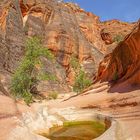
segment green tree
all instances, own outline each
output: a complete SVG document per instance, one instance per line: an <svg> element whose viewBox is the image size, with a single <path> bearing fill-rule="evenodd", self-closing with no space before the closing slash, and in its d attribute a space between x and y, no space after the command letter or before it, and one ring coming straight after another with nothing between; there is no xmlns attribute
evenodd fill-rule
<svg viewBox="0 0 140 140"><path fill-rule="evenodd" d="M92 83L92 81L86 76L85 72L81 69L80 70L77 74L75 78L75 82L73 88L74 91L78 93L82 92L85 88L89 87Z"/></svg>
<svg viewBox="0 0 140 140"><path fill-rule="evenodd" d="M75 73L75 79L73 87L73 91L77 92L78 93L82 92L83 90L92 84L92 81L88 78L86 74L82 69L80 65L79 61L73 54L70 60L70 64L73 69L74 69Z"/></svg>
<svg viewBox="0 0 140 140"><path fill-rule="evenodd" d="M70 64L73 69L76 70L80 68L79 60L74 56L72 54L72 56L70 60Z"/></svg>
<svg viewBox="0 0 140 140"><path fill-rule="evenodd" d="M36 37L32 37L32 38L27 39L25 47L25 55L22 60L19 66L15 72L12 78L11 85L11 90L14 97L19 98L23 98L28 105L31 101L32 103L32 90L33 88L37 83L39 79L36 77L38 77L36 69L36 65L39 64L40 64L41 60L39 59L42 57L47 57L48 59L52 59L53 57L53 56L50 51L46 48L43 47L40 39Z"/></svg>
<svg viewBox="0 0 140 140"><path fill-rule="evenodd" d="M48 94L48 98L50 99L54 99L54 100L58 98L58 93L56 91L52 91L52 92Z"/></svg>
<svg viewBox="0 0 140 140"><path fill-rule="evenodd" d="M119 42L123 41L124 37L121 35L116 35L113 40L118 43L121 43Z"/></svg>

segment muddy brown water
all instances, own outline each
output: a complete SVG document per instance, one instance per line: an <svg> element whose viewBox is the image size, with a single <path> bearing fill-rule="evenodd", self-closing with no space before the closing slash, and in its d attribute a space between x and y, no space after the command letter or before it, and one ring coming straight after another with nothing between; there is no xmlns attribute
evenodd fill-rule
<svg viewBox="0 0 140 140"><path fill-rule="evenodd" d="M99 136L105 132L106 130L107 129L105 124L101 122L89 121L80 121L76 122L65 122L63 126L59 127L54 127L50 129L49 134L41 134L44 136L50 139L51 140L91 140L98 137Z"/></svg>

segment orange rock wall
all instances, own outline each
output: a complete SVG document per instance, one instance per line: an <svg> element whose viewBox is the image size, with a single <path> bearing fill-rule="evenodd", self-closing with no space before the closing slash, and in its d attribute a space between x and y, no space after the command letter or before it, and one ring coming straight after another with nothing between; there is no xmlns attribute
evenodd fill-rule
<svg viewBox="0 0 140 140"><path fill-rule="evenodd" d="M31 0L4 0L4 1L0 9L0 44L1 42L0 51L0 67L12 73L16 68L21 58L24 54L24 49L25 39L29 36L36 36L40 37L43 41L44 46L50 49L56 57L57 62L64 68L67 77L67 81L71 83L74 78L74 73L71 67L70 60L72 56L75 56L79 61L82 67L89 76L89 77L93 77L97 72L100 61L103 59L104 54L108 53L108 47L111 52L116 46L116 44L112 44L114 35L118 33L119 28L119 33L124 32L123 28L129 32L134 25L129 23L124 23L115 20L106 22L100 22L99 17L89 12L86 12L77 5L70 3L58 2L54 0L37 0L39 1ZM102 30L104 30L108 33L102 34Z"/></svg>
<svg viewBox="0 0 140 140"><path fill-rule="evenodd" d="M115 81L122 82L126 81L129 84L140 84L140 69L139 71L140 65L140 60L139 62L140 56L140 25L139 23L133 30L125 39L125 40L118 45L112 53L106 56L104 60L100 63L99 72L98 70L98 75L97 79L103 81Z"/></svg>

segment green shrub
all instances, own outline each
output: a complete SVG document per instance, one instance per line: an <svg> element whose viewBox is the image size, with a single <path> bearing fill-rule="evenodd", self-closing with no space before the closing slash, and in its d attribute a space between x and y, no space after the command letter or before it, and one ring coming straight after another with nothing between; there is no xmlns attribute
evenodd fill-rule
<svg viewBox="0 0 140 140"><path fill-rule="evenodd" d="M25 55L22 60L19 66L15 72L12 78L11 85L11 91L14 96L14 97L19 98L23 98L28 105L31 101L32 103L32 88L36 85L38 81L37 76L38 76L36 71L36 65L39 64L40 64L40 58L41 56L46 57L49 59L53 59L53 55L51 53L47 48L43 48L42 44L40 39L36 37L32 37L32 38L27 39L26 43L25 47L26 45L25 51Z"/></svg>
<svg viewBox="0 0 140 140"><path fill-rule="evenodd" d="M84 71L80 69L80 70L77 74L75 78L75 82L73 88L74 91L78 93L82 92L83 90L92 84L92 81L88 78L87 77Z"/></svg>
<svg viewBox="0 0 140 140"><path fill-rule="evenodd" d="M83 90L92 84L92 82L87 76L83 70L82 70L78 59L74 56L72 56L70 60L70 64L73 69L74 69L75 73L75 81L73 87L73 91L77 92L78 93L82 92Z"/></svg>
<svg viewBox="0 0 140 140"><path fill-rule="evenodd" d="M58 80L56 76L57 75L55 75L51 73L44 72L44 73L41 72L38 77L38 79L42 80L53 81L54 81L54 82Z"/></svg>
<svg viewBox="0 0 140 140"><path fill-rule="evenodd" d="M75 57L73 55L70 60L70 64L73 69L76 70L79 68L80 68L79 60Z"/></svg>
<svg viewBox="0 0 140 140"><path fill-rule="evenodd" d="M58 93L55 91L54 91L50 93L49 92L48 97L50 99L57 99L58 97Z"/></svg>
<svg viewBox="0 0 140 140"><path fill-rule="evenodd" d="M121 43L119 42L123 41L124 37L121 35L116 35L113 40L118 43Z"/></svg>

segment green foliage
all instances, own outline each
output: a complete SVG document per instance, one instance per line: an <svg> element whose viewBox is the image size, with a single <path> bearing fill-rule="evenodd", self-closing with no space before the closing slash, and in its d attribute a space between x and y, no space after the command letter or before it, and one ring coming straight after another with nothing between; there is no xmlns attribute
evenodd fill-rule
<svg viewBox="0 0 140 140"><path fill-rule="evenodd" d="M123 41L124 37L121 35L116 35L113 40L118 43L121 43L119 42Z"/></svg>
<svg viewBox="0 0 140 140"><path fill-rule="evenodd" d="M25 51L25 55L16 71L15 72L12 78L11 87L12 94L17 98L23 98L28 105L31 101L32 103L32 89L37 83L38 82L36 70L36 65L39 64L40 64L40 57L47 57L49 59L53 59L53 55L51 53L47 48L43 48L42 44L40 39L36 37L31 38L27 39Z"/></svg>
<svg viewBox="0 0 140 140"><path fill-rule="evenodd" d="M57 99L58 97L58 93L55 91L54 91L50 93L49 92L48 97L50 99Z"/></svg>
<svg viewBox="0 0 140 140"><path fill-rule="evenodd" d="M86 75L84 71L80 69L80 70L77 74L75 80L74 87L73 85L73 90L78 93L82 92L83 90L92 84L92 82Z"/></svg>
<svg viewBox="0 0 140 140"><path fill-rule="evenodd" d="M43 73L40 73L38 77L38 79L43 80L53 81L57 81L57 79L56 75L49 73L45 73L47 72Z"/></svg>
<svg viewBox="0 0 140 140"><path fill-rule="evenodd" d="M78 93L82 92L83 90L92 84L92 82L87 76L83 70L82 70L78 59L74 56L72 56L70 62L71 67L73 68L76 74L75 77L75 82L73 86L73 91L74 91Z"/></svg>
<svg viewBox="0 0 140 140"><path fill-rule="evenodd" d="M80 65L78 59L76 57L72 56L70 60L70 64L73 69L76 70L80 67Z"/></svg>

